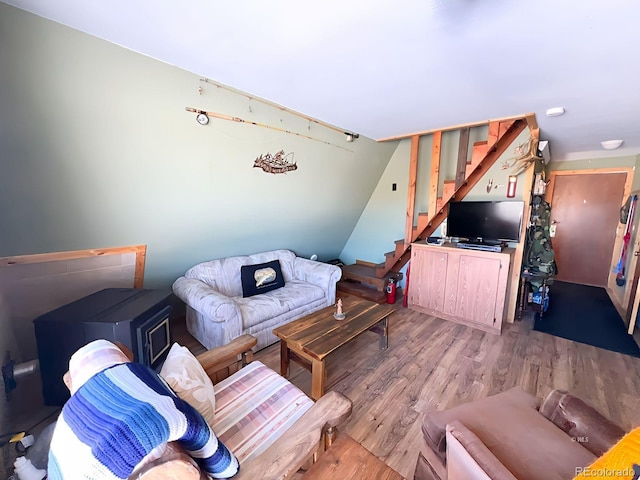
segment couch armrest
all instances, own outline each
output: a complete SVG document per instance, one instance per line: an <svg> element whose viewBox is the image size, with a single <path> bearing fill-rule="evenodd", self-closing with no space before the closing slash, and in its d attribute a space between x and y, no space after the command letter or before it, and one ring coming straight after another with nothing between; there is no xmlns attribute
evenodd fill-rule
<svg viewBox="0 0 640 480"><path fill-rule="evenodd" d="M336 283L340 280L342 273L340 267L333 265L310 260L302 257L296 257L293 266L293 272L294 278L319 286L324 290L330 304L335 303L335 297Z"/></svg>
<svg viewBox="0 0 640 480"><path fill-rule="evenodd" d="M351 401L337 392L329 392L315 403L296 423L259 456L241 465L239 472L234 476L232 480L283 480L290 479L316 453L325 433L328 428L336 427L344 422L350 415L352 406ZM190 467L195 463L185 455L171 455L150 465L135 476L131 476L128 480L159 480L176 479L193 480L201 478L198 469L194 471Z"/></svg>
<svg viewBox="0 0 640 480"><path fill-rule="evenodd" d="M329 392L321 398L288 430L266 450L256 458L242 465L234 480L282 480L291 478L311 457L316 452L325 432L330 428L336 427L344 422L351 413L352 405L350 400L336 392Z"/></svg>
<svg viewBox="0 0 640 480"><path fill-rule="evenodd" d="M540 408L540 413L595 455L600 456L610 449L625 433L623 429L605 417L596 410L577 397L562 390L552 390L543 402Z"/></svg>
<svg viewBox="0 0 640 480"><path fill-rule="evenodd" d="M257 342L256 338L247 334L245 334L231 341L229 344L222 346L213 348L201 354L196 357L208 375L211 377L217 372L238 363L240 357L242 363L250 363L253 359L253 355L252 348L256 346Z"/></svg>
<svg viewBox="0 0 640 480"><path fill-rule="evenodd" d="M241 323L241 313L238 306L233 299L222 294L200 280L184 277L180 277L174 283L172 288L175 295L192 308L216 322L227 322L236 320Z"/></svg>

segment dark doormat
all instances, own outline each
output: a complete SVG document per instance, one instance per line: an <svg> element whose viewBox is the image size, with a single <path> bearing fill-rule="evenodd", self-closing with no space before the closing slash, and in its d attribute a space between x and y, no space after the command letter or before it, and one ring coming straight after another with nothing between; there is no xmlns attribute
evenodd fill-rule
<svg viewBox="0 0 640 480"><path fill-rule="evenodd" d="M578 342L587 344L608 350L633 356L640 357L640 349L631 335L627 334L625 325L604 288L588 286L556 281L550 286L549 307L541 318L537 314L534 326L535 330Z"/></svg>

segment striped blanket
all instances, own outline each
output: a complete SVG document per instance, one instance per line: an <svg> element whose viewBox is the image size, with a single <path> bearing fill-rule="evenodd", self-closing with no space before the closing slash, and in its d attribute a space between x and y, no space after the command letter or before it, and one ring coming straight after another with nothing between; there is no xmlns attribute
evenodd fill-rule
<svg viewBox="0 0 640 480"><path fill-rule="evenodd" d="M127 479L142 461L170 441L178 441L198 463L202 470L214 478L229 478L236 474L239 468L238 460L217 438L200 414L191 406L176 396L173 392L153 370L138 363L122 363L108 368L94 375L80 386L63 408L54 432L49 457L48 478L53 480L62 479Z"/></svg>

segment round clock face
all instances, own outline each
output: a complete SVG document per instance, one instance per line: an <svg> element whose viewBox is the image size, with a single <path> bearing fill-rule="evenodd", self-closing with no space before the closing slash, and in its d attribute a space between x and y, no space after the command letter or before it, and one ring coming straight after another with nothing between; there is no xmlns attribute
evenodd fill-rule
<svg viewBox="0 0 640 480"><path fill-rule="evenodd" d="M196 118L197 122L202 125L204 125L208 124L209 120L209 117L204 113L199 113Z"/></svg>

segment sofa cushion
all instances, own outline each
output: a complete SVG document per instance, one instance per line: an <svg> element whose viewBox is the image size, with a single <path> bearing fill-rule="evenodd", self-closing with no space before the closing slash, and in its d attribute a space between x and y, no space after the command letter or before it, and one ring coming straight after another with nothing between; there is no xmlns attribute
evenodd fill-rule
<svg viewBox="0 0 640 480"><path fill-rule="evenodd" d="M318 286L298 280L292 280L283 287L263 294L247 298L239 297L234 298L240 309L242 316L244 329L247 329L265 321L297 308L308 304L324 297L324 291Z"/></svg>
<svg viewBox="0 0 640 480"><path fill-rule="evenodd" d="M233 451L241 464L263 452L301 417L313 404L312 400L287 380L258 361L255 361L214 386L216 398L216 411L213 429L224 444Z"/></svg>
<svg viewBox="0 0 640 480"><path fill-rule="evenodd" d="M241 267L241 278L243 297L249 297L261 294L283 287L285 284L281 269L279 260L275 260L259 264L249 265L245 265Z"/></svg>
<svg viewBox="0 0 640 480"><path fill-rule="evenodd" d="M458 420L476 435L480 440L518 480L527 480L544 478L548 480L572 478L576 467L588 465L596 457L572 439L537 411L539 401L519 387L505 392L439 412L430 412L426 414L423 423L423 433L427 443L444 461L446 425Z"/></svg>
<svg viewBox="0 0 640 480"><path fill-rule="evenodd" d="M489 450L472 432L459 422L456 421L446 426L446 450L447 476L448 480L517 480L513 475Z"/></svg>

